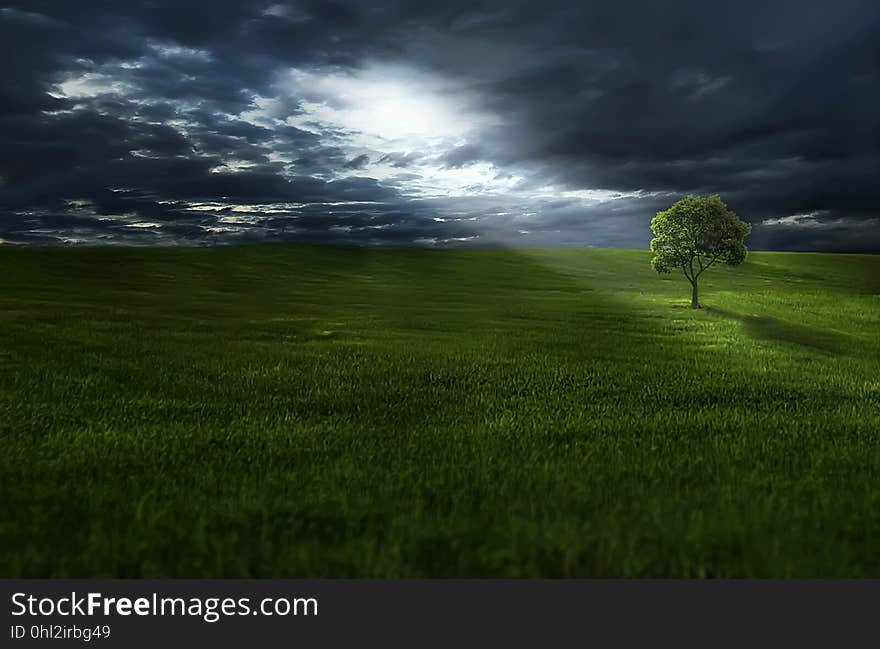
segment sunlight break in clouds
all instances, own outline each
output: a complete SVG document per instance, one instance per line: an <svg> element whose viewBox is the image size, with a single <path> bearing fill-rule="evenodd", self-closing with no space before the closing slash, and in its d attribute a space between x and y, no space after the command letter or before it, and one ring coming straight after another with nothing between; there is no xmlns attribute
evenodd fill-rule
<svg viewBox="0 0 880 649"><path fill-rule="evenodd" d="M339 128L358 136L353 142L366 146L409 145L422 146L428 143L457 143L477 129L495 122L495 117L473 111L465 97L440 80L403 67L370 65L357 73L334 72L326 74L294 69L282 78L278 88L292 96L300 98L300 114L289 117L288 123L300 127Z"/></svg>
<svg viewBox="0 0 880 649"><path fill-rule="evenodd" d="M441 157L454 149L467 145L481 130L500 123L496 116L476 110L470 98L441 79L402 66L382 66L374 64L355 72L337 71L326 73L293 69L282 75L276 84L278 96L256 98L256 109L241 114L242 119L264 126L290 125L322 137L344 151L352 159L361 158L362 164L339 171L339 177L364 176L394 184L405 176L407 193L414 196L459 196L513 191L522 177L509 173L501 174L492 163L480 161L452 168L442 163Z"/></svg>

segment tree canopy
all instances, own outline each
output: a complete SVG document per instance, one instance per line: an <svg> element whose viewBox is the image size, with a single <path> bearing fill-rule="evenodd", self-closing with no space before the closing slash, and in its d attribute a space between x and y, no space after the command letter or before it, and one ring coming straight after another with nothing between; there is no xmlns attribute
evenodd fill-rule
<svg viewBox="0 0 880 649"><path fill-rule="evenodd" d="M698 289L698 280L705 271L718 263L734 266L741 264L745 259L747 252L744 240L751 230L751 226L743 221L716 195L708 198L689 197L679 201L667 210L659 212L652 220L651 227L655 238L651 241L652 267L659 273L668 273L675 269L681 269L692 286L692 307L699 308Z"/></svg>

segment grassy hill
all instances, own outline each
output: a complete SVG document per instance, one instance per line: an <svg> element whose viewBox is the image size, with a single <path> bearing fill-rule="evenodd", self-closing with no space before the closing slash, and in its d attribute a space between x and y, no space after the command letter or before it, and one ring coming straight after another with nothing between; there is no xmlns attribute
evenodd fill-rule
<svg viewBox="0 0 880 649"><path fill-rule="evenodd" d="M654 275L646 252L609 250L469 250L359 249L268 245L225 249L0 249L0 484L5 514L0 520L0 576L359 576L880 576L880 256L754 253L743 267L707 272L701 296L708 309L689 310L689 287L683 277Z"/></svg>

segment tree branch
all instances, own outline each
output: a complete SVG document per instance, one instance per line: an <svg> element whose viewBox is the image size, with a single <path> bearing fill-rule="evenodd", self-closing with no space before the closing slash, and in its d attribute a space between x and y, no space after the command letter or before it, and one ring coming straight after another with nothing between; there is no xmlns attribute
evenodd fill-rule
<svg viewBox="0 0 880 649"><path fill-rule="evenodd" d="M700 271L697 275L698 278L703 272L711 267L719 260L722 253L721 250L715 254L709 262L704 266L703 265L700 259Z"/></svg>

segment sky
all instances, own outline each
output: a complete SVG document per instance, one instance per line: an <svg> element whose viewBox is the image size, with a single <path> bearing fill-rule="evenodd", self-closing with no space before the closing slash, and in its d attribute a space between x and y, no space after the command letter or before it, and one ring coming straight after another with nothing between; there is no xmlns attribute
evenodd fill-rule
<svg viewBox="0 0 880 649"><path fill-rule="evenodd" d="M220 0L0 0L0 244L216 245L282 240L372 245L648 247L651 216L687 195L718 195L754 228L748 242L752 249L880 252L880 4L873 0L797 1L599 1L319 0L240 1Z"/></svg>

